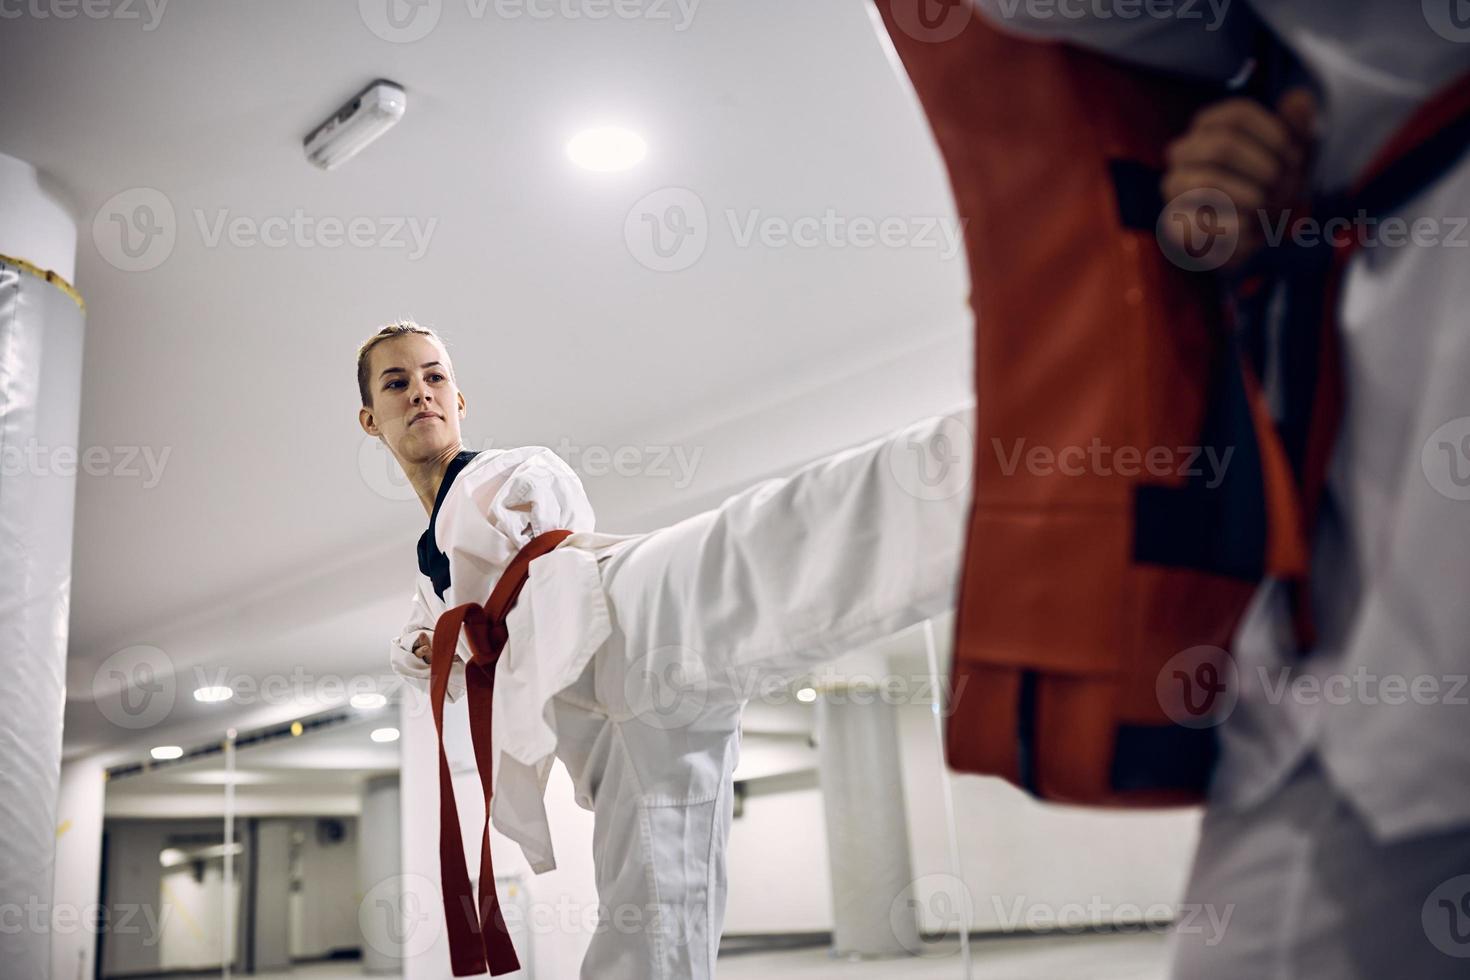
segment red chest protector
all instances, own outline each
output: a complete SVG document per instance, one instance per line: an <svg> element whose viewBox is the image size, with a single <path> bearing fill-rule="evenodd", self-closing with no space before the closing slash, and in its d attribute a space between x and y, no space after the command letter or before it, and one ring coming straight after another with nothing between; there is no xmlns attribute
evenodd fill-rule
<svg viewBox="0 0 1470 980"><path fill-rule="evenodd" d="M972 507L959 601L946 744L953 769L1002 777L1044 800L1111 806L1175 805L1202 800L1216 757L1215 726L1230 700L1228 642L1258 582L1268 574L1295 586L1300 637L1310 646L1310 616L1304 600L1311 528L1325 475L1341 399L1333 296L1351 245L1330 249L1306 328L1306 411L1286 439L1274 424L1213 274L1186 271L1162 254L1156 233L1163 152L1201 106L1225 95L1059 44L1024 41L995 30L963 2L943 6L943 24L917 20L925 0L878 0L877 6L931 124L965 228L974 315L977 421ZM1358 191L1371 191L1419 138L1465 116L1469 90L1463 83L1412 122ZM1221 479L1205 461L1228 459ZM1400 167L1400 183L1414 180L1414 166Z"/></svg>

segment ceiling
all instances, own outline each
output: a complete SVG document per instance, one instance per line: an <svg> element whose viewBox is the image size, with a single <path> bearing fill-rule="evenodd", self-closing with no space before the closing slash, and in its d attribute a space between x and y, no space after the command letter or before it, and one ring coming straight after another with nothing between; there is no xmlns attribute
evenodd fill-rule
<svg viewBox="0 0 1470 980"><path fill-rule="evenodd" d="M79 218L78 286L88 302L80 444L137 453L136 474L78 475L65 751L117 750L296 716L342 699L323 679L388 676L385 640L400 628L414 580L413 547L426 515L357 424L353 352L378 324L410 314L446 335L469 406L467 446L551 445L582 470L603 530L638 531L710 506L749 482L959 403L969 391L965 268L940 235L955 219L941 164L912 95L893 70L864 4L841 0L642 3L639 17L590 16L622 5L380 0L195 0L98 6L108 16L38 17L34 5L0 25L0 151L34 163ZM355 160L328 174L305 163L300 138L353 92L378 76L402 83L409 96L405 120ZM708 213L708 244L687 269L654 271L628 237L642 199L669 187L691 192ZM173 244L151 269L125 271L107 218L121 195L161 197L173 214ZM613 121L638 129L650 144L647 159L625 174L590 174L572 166L562 147L583 126ZM168 706L144 726L97 707L136 675L112 668L144 661L168 690ZM283 680L281 696L200 706L188 694L211 679ZM772 219L778 228L804 218L840 225L813 248L744 232ZM630 478L593 473L587 448L639 448L651 471ZM216 232L235 221L304 225L280 247ZM864 245L844 222L900 222L904 245ZM332 247L312 227L366 219L364 244ZM690 480L653 471L653 449L698 461ZM390 2L398 15L438 18L415 40L384 20Z"/></svg>

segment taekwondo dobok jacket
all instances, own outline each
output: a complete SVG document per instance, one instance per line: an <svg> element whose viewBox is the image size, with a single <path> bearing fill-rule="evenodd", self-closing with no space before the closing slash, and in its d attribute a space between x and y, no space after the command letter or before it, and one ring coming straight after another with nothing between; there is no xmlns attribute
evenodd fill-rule
<svg viewBox="0 0 1470 980"><path fill-rule="evenodd" d="M611 535L595 532L593 511L573 470L547 449L535 447L461 454L447 469L420 552L420 570L408 624L390 643L393 668L421 690L429 689L430 668L411 653L417 634L433 631L442 613L465 603L484 603L514 555L542 532L572 531L555 549L531 561L526 582L506 621L506 644L495 669L491 734L493 749L491 818L496 828L519 844L536 874L556 867L542 797L558 742L557 721L572 712L624 709L574 700L564 689L578 686L591 659L617 649L637 658L673 649L696 658L704 678L701 702L729 705L769 682L790 682L820 663L952 609L968 498L968 466L963 463L974 411L966 407L813 461L788 477L757 482L714 508L642 535ZM590 810L597 775L570 759L576 803ZM462 634L446 697L464 697L464 663L474 658Z"/></svg>
<svg viewBox="0 0 1470 980"><path fill-rule="evenodd" d="M393 669L422 691L428 692L430 667L411 652L417 635L431 632L443 611L468 602L484 603L511 558L534 537L546 531L565 529L575 532L559 548L533 562L527 584L507 620L509 654L497 664L492 737L494 746L492 818L496 828L520 845L535 874L556 867L542 798L557 744L550 702L556 693L574 682L611 631L610 620L597 564L598 556L634 536L595 534L593 510L574 471L548 448L523 447L505 450L463 451L447 467L427 528L419 543L419 571L408 624L389 646ZM464 665L472 656L462 631L447 693L450 701L460 700L465 691ZM578 798L579 805L591 810L592 800Z"/></svg>

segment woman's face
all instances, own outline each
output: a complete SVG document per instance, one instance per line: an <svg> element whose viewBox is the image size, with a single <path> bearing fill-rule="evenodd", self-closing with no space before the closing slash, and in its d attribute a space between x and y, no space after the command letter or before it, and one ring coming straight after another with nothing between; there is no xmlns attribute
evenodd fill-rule
<svg viewBox="0 0 1470 980"><path fill-rule="evenodd" d="M382 438L400 462L418 462L441 456L448 448L457 451L461 444L460 418L466 404L454 381L448 355L434 339L422 334L410 333L378 344L370 353L369 379L372 407L361 409L360 418L365 432Z"/></svg>

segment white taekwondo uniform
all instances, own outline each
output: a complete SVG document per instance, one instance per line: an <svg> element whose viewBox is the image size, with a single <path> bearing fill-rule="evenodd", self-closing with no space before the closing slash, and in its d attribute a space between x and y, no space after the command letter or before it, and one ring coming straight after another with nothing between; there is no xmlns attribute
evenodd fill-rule
<svg viewBox="0 0 1470 980"><path fill-rule="evenodd" d="M556 866L542 796L554 754L566 763L580 805L595 812L594 847L600 918L581 970L584 978L640 980L713 977L726 897L725 851L732 815L732 775L738 759L743 704L770 684L797 679L814 665L952 608L965 541L972 417L968 411L919 422L888 437L821 459L787 478L760 482L712 510L643 535L595 533L593 511L574 472L549 450L537 447L459 455L446 473L421 550L421 569L410 622L390 646L393 668L426 692L430 669L410 653L416 636L431 631L444 609L485 599L511 557L536 535L563 527L575 533L532 564L526 586L507 619L508 643L498 665L493 700L493 823L521 847L537 874ZM448 694L462 697L468 648L462 634Z"/></svg>
<svg viewBox="0 0 1470 980"><path fill-rule="evenodd" d="M1470 975L1470 758L1470 515L1463 469L1470 462L1470 255L1464 223L1470 212L1470 159L1465 159L1410 200L1397 215L1408 222L1435 218L1440 244L1362 247L1347 266L1340 311L1346 401L1314 544L1312 586L1320 643L1294 671L1290 616L1282 588L1269 581L1258 591L1234 642L1242 697L1221 730L1222 755L1185 901L1235 907L1231 925L1218 945L1199 933L1175 935L1174 975L1182 980L1400 977L1427 980ZM1239 70L1248 52L1241 14L1256 13L1312 73L1323 108L1314 186L1325 192L1348 187L1416 108L1470 68L1470 23L1459 0L1260 0L1235 5L1223 24L1212 17L1219 4L1154 4L1176 16L1148 16L1149 5L1122 0L1038 4L976 0L981 13L999 28L1076 43L1151 67L1224 80ZM1404 694L1390 678L1424 682L1424 697ZM1281 682L1303 683L1298 696L1282 692Z"/></svg>

